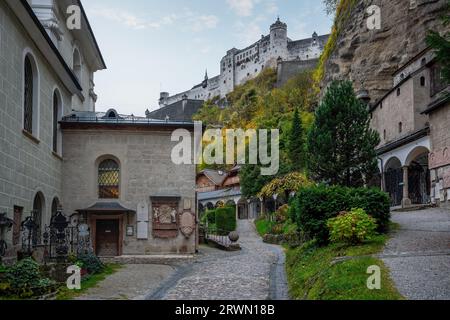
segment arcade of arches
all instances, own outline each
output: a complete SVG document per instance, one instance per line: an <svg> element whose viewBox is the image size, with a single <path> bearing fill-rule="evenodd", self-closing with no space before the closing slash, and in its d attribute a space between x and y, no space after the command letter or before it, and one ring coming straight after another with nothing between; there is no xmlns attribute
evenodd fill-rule
<svg viewBox="0 0 450 320"><path fill-rule="evenodd" d="M403 151L396 154L390 154L385 162L380 163L380 167L383 168L382 183L383 190L390 194L392 207L399 206L406 207L412 205L416 205L427 204L431 202L431 183L429 165L429 158L430 150L425 146L416 146L406 153Z"/></svg>

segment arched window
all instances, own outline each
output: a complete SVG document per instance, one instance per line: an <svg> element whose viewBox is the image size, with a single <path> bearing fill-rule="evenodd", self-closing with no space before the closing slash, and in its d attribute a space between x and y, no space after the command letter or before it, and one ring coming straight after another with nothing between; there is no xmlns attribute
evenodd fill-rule
<svg viewBox="0 0 450 320"><path fill-rule="evenodd" d="M73 54L73 71L78 80L81 81L81 66L82 68L81 60L81 56L78 50L78 49L75 48Z"/></svg>
<svg viewBox="0 0 450 320"><path fill-rule="evenodd" d="M58 121L60 120L62 113L62 107L61 98L58 91L56 90L55 89L53 96L53 121L52 126L53 144L52 148L55 153L58 153L59 141L59 134Z"/></svg>
<svg viewBox="0 0 450 320"><path fill-rule="evenodd" d="M43 196L42 193L38 193L35 197L33 203L33 209L32 213L33 219L36 225L36 229L32 239L33 245L38 245L41 243L42 221L44 206L45 201Z"/></svg>
<svg viewBox="0 0 450 320"><path fill-rule="evenodd" d="M98 173L99 199L119 199L119 179L120 169L118 163L114 160L108 159L103 161L99 164Z"/></svg>
<svg viewBox="0 0 450 320"><path fill-rule="evenodd" d="M426 81L424 76L423 75L420 79L420 84L423 88L426 84Z"/></svg>
<svg viewBox="0 0 450 320"><path fill-rule="evenodd" d="M33 124L35 120L33 116L34 116L34 111L35 103L34 99L35 95L35 75L33 71L32 63L29 56L27 55L24 62L24 123L24 130L33 135Z"/></svg>
<svg viewBox="0 0 450 320"><path fill-rule="evenodd" d="M58 209L60 205L60 203L58 198L54 198L52 204L51 212L52 214L52 219L55 215L56 216Z"/></svg>

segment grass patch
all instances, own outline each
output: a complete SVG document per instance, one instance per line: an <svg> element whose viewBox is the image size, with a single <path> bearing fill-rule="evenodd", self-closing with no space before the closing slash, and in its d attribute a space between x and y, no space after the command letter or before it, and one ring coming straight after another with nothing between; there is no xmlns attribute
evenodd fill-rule
<svg viewBox="0 0 450 320"><path fill-rule="evenodd" d="M87 292L91 288L95 287L102 281L122 268L122 266L118 264L107 264L102 272L98 274L90 275L83 279L81 285L81 290L70 290L66 287L63 287L60 289L56 298L58 300L70 300L75 298Z"/></svg>
<svg viewBox="0 0 450 320"><path fill-rule="evenodd" d="M290 293L293 299L302 300L398 300L403 298L398 292L389 276L389 272L380 259L369 256L381 252L387 239L387 235L379 235L369 242L358 246L350 246L333 244L325 247L319 247L313 242L307 243L301 247L287 250L286 266ZM377 265L381 268L381 290L369 290L366 285L369 275L366 273L368 266ZM333 263L335 259L341 257L355 257L354 259Z"/></svg>

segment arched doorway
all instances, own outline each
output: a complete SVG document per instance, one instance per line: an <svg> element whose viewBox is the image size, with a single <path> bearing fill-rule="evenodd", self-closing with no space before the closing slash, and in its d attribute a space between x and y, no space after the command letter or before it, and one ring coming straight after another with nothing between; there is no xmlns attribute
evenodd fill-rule
<svg viewBox="0 0 450 320"><path fill-rule="evenodd" d="M389 195L391 200L391 206L397 206L401 205L403 196L403 174L401 162L397 157L392 158L386 163L384 177L385 175L385 183L386 191Z"/></svg>
<svg viewBox="0 0 450 320"><path fill-rule="evenodd" d="M248 207L246 199L240 199L238 202L237 206L238 214L238 219L243 220L245 220L249 218L248 213Z"/></svg>

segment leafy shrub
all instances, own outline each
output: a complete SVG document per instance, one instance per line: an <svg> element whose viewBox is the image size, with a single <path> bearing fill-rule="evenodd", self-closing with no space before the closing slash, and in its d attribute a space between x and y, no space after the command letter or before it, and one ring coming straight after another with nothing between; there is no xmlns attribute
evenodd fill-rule
<svg viewBox="0 0 450 320"><path fill-rule="evenodd" d="M289 207L288 205L284 205L280 207L275 214L275 222L278 223L284 223L288 220L289 216Z"/></svg>
<svg viewBox="0 0 450 320"><path fill-rule="evenodd" d="M42 277L38 263L31 258L27 258L18 262L6 271L6 283L2 285L2 289L3 293L6 293L19 296L21 298L28 298L41 295L52 291L56 285L56 282L47 278Z"/></svg>
<svg viewBox="0 0 450 320"><path fill-rule="evenodd" d="M371 239L375 234L377 226L374 218L370 217L363 209L354 209L349 212L343 212L338 216L329 220L327 225L330 231L330 240L336 243L343 242L349 244L358 244Z"/></svg>
<svg viewBox="0 0 450 320"><path fill-rule="evenodd" d="M338 186L328 187L324 185L320 185L301 189L294 200L291 207L290 216L293 217L300 231L304 232L306 236L316 239L321 246L329 242L329 230L327 226L327 221L335 217L344 211L349 211L353 208L360 208L375 219L378 226L378 231L383 232L387 231L390 218L390 204L389 197L382 191L375 189L351 188L342 187Z"/></svg>
<svg viewBox="0 0 450 320"><path fill-rule="evenodd" d="M91 253L89 254L84 254L79 256L78 259L77 265L82 265L84 269L85 269L91 274L96 274L100 273L104 270L105 266L97 256Z"/></svg>
<svg viewBox="0 0 450 320"><path fill-rule="evenodd" d="M271 229L271 234L278 235L283 234L283 225L281 224L274 224Z"/></svg>
<svg viewBox="0 0 450 320"><path fill-rule="evenodd" d="M17 291L21 291L27 289L39 286L39 281L41 280L41 276L38 263L31 258L27 258L18 262L8 270L6 277L12 288Z"/></svg>
<svg viewBox="0 0 450 320"><path fill-rule="evenodd" d="M237 225L235 208L231 207L222 207L224 208L220 208L216 209L215 219L216 227L219 231L223 231L224 233L228 233L236 230Z"/></svg>

